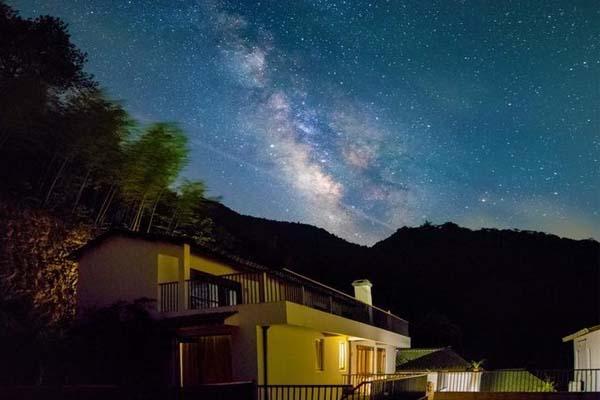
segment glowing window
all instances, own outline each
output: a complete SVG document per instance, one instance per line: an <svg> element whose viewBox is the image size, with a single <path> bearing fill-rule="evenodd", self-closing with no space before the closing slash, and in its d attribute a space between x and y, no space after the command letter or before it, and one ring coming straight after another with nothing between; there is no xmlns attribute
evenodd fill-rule
<svg viewBox="0 0 600 400"><path fill-rule="evenodd" d="M319 370L323 370L324 368L324 339L319 339L315 341L316 359L316 369Z"/></svg>
<svg viewBox="0 0 600 400"><path fill-rule="evenodd" d="M377 373L382 374L386 372L386 350L382 348L378 348L377 351Z"/></svg>
<svg viewBox="0 0 600 400"><path fill-rule="evenodd" d="M347 351L346 342L340 342L339 345L339 356L338 361L339 369L342 370L346 368Z"/></svg>

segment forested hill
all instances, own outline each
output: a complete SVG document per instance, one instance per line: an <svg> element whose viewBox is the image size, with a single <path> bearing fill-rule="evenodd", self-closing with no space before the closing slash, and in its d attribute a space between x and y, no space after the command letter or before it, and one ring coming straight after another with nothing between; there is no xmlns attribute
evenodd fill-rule
<svg viewBox="0 0 600 400"><path fill-rule="evenodd" d="M561 338L584 327L600 323L600 244L592 240L572 240L537 232L493 229L470 230L451 223L400 229L390 237L369 248L352 244L310 225L274 221L241 215L218 203L208 203L206 211L215 223L217 242L227 243L228 250L273 267L287 267L323 281L347 292L352 292L351 281L358 278L368 278L374 283L373 292L375 304L391 309L411 322L411 334L414 346L432 346L451 345L471 359L488 359L487 367L570 367L570 345L561 344Z"/></svg>
<svg viewBox="0 0 600 400"><path fill-rule="evenodd" d="M301 272L309 272L312 277L332 283L348 291L352 277L347 275L354 267L361 267L369 252L369 248L348 242L322 229L308 224L278 221L242 215L217 202L207 201L204 208L205 217L213 221L215 242L228 251L273 268L287 268Z"/></svg>

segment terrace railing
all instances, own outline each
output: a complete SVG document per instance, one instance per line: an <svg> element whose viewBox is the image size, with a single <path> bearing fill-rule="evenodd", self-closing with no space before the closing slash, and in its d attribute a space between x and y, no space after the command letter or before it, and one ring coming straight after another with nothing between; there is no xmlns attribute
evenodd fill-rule
<svg viewBox="0 0 600 400"><path fill-rule="evenodd" d="M352 387L345 385L266 385L258 385L258 400L305 400L331 400L352 399L346 396L352 392Z"/></svg>
<svg viewBox="0 0 600 400"><path fill-rule="evenodd" d="M356 386L349 385L345 384L341 385L276 385L258 386L258 400L370 400L407 398L406 395L410 394L412 399L421 399L426 400L426 396L427 376L422 374L417 376L403 377L398 377L365 381Z"/></svg>
<svg viewBox="0 0 600 400"><path fill-rule="evenodd" d="M600 392L600 369L559 370L506 370L471 372L437 372L437 380L436 391L453 392L596 392Z"/></svg>
<svg viewBox="0 0 600 400"><path fill-rule="evenodd" d="M400 372L396 373L379 373L357 374L346 374L342 375L342 383L355 387L365 382L391 380L414 377L415 376L422 376L426 373L418 372Z"/></svg>
<svg viewBox="0 0 600 400"><path fill-rule="evenodd" d="M292 272L286 270L282 271L240 273L218 276L201 276L195 279L186 281L186 285L184 293L185 301L181 301L172 293L177 292L178 282L171 282L159 284L159 306L161 311L168 312L183 309L201 309L242 304L252 304L282 301L288 301L368 324L404 335L408 335L408 325L407 321L379 308L363 303L344 293ZM178 304L178 308L174 308L174 304Z"/></svg>

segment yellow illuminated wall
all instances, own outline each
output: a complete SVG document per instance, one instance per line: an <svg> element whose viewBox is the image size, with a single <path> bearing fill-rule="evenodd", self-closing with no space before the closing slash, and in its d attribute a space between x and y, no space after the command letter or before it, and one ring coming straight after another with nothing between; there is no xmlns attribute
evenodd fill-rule
<svg viewBox="0 0 600 400"><path fill-rule="evenodd" d="M223 275L236 273L240 272L225 264L192 254L191 256L190 267L194 269L214 275Z"/></svg>
<svg viewBox="0 0 600 400"><path fill-rule="evenodd" d="M171 282L178 281L179 258L160 254L158 256L158 283Z"/></svg>
<svg viewBox="0 0 600 400"><path fill-rule="evenodd" d="M270 327L268 331L268 369L269 383L276 384L338 384L342 382L342 374L347 374L347 360L344 369L339 369L339 342L347 342L347 336L330 336L314 330L286 325L276 325ZM319 370L317 366L316 340L324 340L323 369Z"/></svg>

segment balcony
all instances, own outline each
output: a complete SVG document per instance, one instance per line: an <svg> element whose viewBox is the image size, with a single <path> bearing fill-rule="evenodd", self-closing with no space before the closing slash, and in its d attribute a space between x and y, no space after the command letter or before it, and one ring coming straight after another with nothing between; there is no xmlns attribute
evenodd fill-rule
<svg viewBox="0 0 600 400"><path fill-rule="evenodd" d="M184 290L180 290L178 281L159 284L159 296L158 303L160 312L173 312L187 310L196 310L230 306L241 304L254 304L284 301L292 302L400 334L408 337L408 325L407 321L379 308L361 302L346 294L289 271L254 272L215 276L203 276L184 282ZM180 301L181 294L184 301Z"/></svg>

